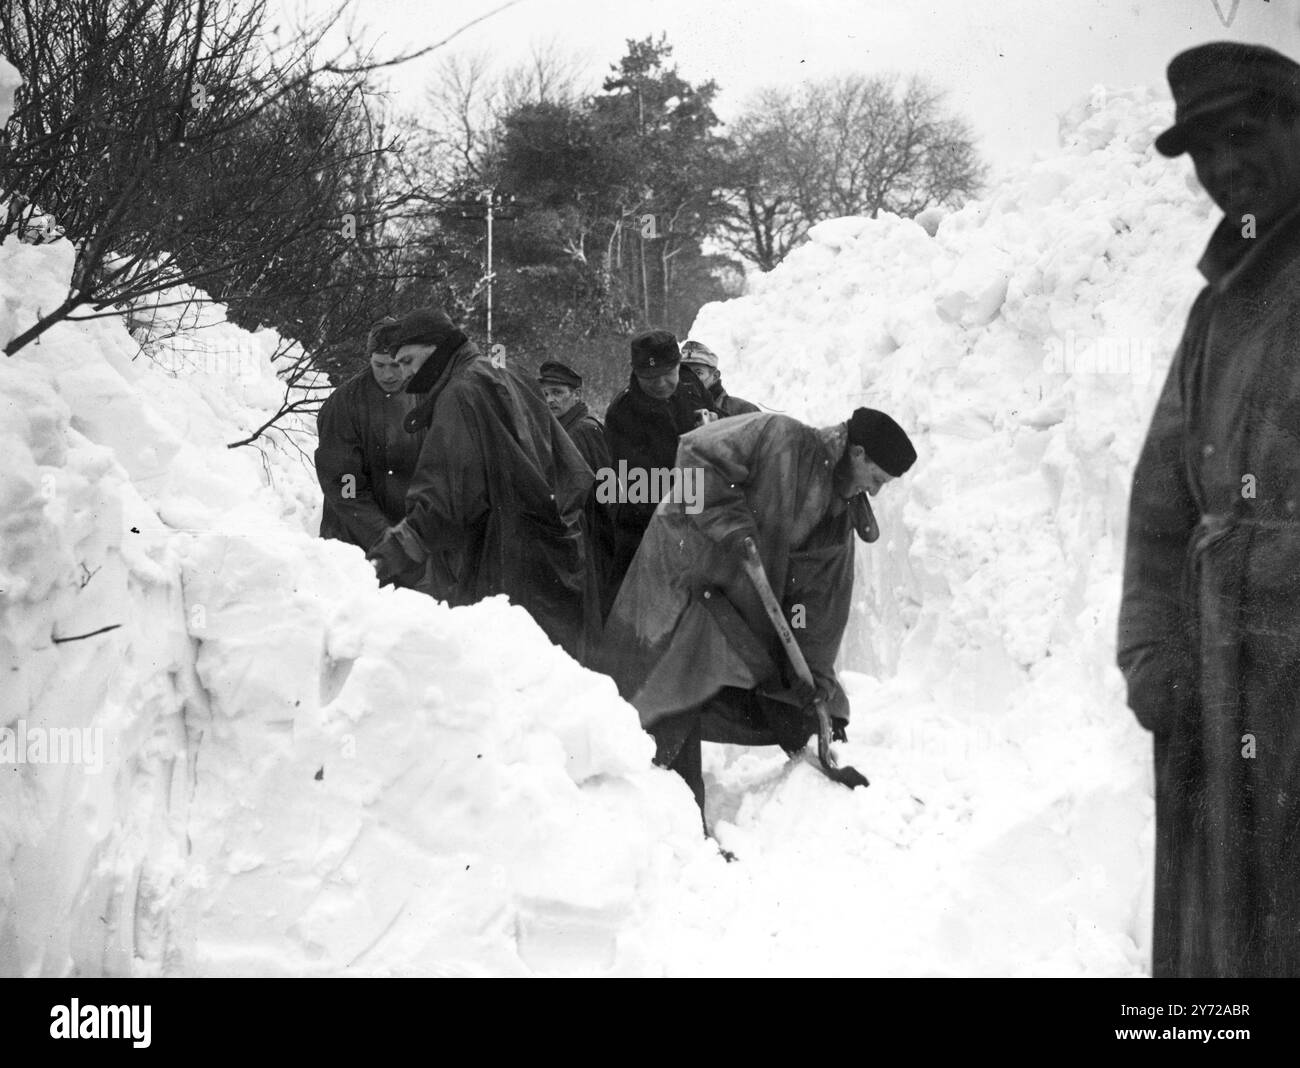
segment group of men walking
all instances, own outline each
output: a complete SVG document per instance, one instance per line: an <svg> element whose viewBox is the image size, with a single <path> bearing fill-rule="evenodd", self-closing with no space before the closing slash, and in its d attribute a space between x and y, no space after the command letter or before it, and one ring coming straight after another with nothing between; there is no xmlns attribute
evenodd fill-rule
<svg viewBox="0 0 1300 1068"><path fill-rule="evenodd" d="M854 531L869 531L867 495L908 469L917 456L901 427L884 413L861 408L846 422L820 431L727 394L715 355L707 346L652 329L630 339L630 379L608 408L604 425L587 409L580 374L555 360L542 363L535 382L489 361L441 310L429 308L377 323L369 334L370 368L337 388L319 412L316 468L325 498L321 532L363 548L383 583L415 589L457 606L501 592L526 609L551 639L580 661L611 674L657 741L658 761L682 773L703 810L701 740L777 744L796 752L825 719L842 738L850 712L833 668L851 600ZM775 627L743 566L746 552L753 552L794 629ZM806 662L809 675L801 678L790 653Z"/></svg>

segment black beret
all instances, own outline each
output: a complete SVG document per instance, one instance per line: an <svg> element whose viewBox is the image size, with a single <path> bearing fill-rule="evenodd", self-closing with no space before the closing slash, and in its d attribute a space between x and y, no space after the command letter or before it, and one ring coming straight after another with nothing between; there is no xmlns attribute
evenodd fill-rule
<svg viewBox="0 0 1300 1068"><path fill-rule="evenodd" d="M555 361L549 361L542 364L539 370L538 379L539 383L560 385L575 389L581 388L583 380L580 375L567 366Z"/></svg>
<svg viewBox="0 0 1300 1068"><path fill-rule="evenodd" d="M1157 137L1154 145L1164 156L1173 157L1187 151L1189 127L1240 106L1254 112L1284 100L1300 106L1300 64L1273 49L1260 45L1221 41L1194 47L1178 54L1169 64L1167 74L1175 104L1175 124Z"/></svg>
<svg viewBox="0 0 1300 1068"><path fill-rule="evenodd" d="M645 331L634 336L630 341L632 369L634 373L643 373L651 376L668 371L680 363L681 355L676 337L669 331L656 329Z"/></svg>
<svg viewBox="0 0 1300 1068"><path fill-rule="evenodd" d="M860 408L854 411L848 423L848 439L851 444L861 445L869 459L893 477L899 477L911 467L917 458L915 450L905 431L886 413L871 408Z"/></svg>

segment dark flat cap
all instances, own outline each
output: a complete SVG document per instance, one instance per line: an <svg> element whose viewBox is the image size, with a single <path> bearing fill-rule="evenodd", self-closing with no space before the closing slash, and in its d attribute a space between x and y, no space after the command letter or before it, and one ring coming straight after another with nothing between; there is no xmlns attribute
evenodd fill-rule
<svg viewBox="0 0 1300 1068"><path fill-rule="evenodd" d="M542 384L552 384L566 386L570 388L581 388L583 381L582 376L565 365L555 361L549 361L542 364L539 370L538 381Z"/></svg>
<svg viewBox="0 0 1300 1068"><path fill-rule="evenodd" d="M645 331L634 336L630 341L632 369L634 373L649 376L654 376L669 371L681 362L681 355L676 336L667 330L656 329Z"/></svg>
<svg viewBox="0 0 1300 1068"><path fill-rule="evenodd" d="M1300 65L1283 54L1265 46L1233 42L1213 42L1189 49L1175 56L1168 67L1167 75L1175 103L1175 125L1158 136L1154 145L1164 156L1173 157L1187 151L1189 128L1223 113L1244 106L1253 111L1285 99L1300 107Z"/></svg>

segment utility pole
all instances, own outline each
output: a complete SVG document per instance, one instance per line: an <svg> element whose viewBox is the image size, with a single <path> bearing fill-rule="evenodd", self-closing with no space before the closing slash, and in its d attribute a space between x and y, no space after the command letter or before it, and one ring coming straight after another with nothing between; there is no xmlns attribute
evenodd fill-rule
<svg viewBox="0 0 1300 1068"><path fill-rule="evenodd" d="M486 248L486 341L489 351L491 350L492 336L492 290L493 276L492 261L493 239L493 214L495 195L494 190L488 189L481 194L481 199L485 200L486 208L487 243Z"/></svg>
<svg viewBox="0 0 1300 1068"><path fill-rule="evenodd" d="M508 220L517 217L513 195L499 193L493 188L483 190L476 198L459 202L459 217L469 219L485 219L487 229L486 258L486 272L482 282L486 290L486 345L490 353L492 343L493 283L494 279L493 262L493 228L495 219Z"/></svg>

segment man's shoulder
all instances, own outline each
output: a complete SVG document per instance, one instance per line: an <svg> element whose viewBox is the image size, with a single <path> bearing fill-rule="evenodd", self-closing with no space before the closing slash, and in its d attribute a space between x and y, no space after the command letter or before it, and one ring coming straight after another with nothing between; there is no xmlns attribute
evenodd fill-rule
<svg viewBox="0 0 1300 1068"><path fill-rule="evenodd" d="M767 446L783 449L796 448L820 448L821 436L816 428L784 413L757 411L749 413L741 413L712 425L729 428L734 432L752 435Z"/></svg>
<svg viewBox="0 0 1300 1068"><path fill-rule="evenodd" d="M605 423L610 424L615 422L630 409L633 403L630 386L625 386L619 391L606 409L605 418Z"/></svg>
<svg viewBox="0 0 1300 1068"><path fill-rule="evenodd" d="M373 373L369 368L365 368L347 378L337 386L333 390L329 397L354 395L367 389L369 383L374 381Z"/></svg>
<svg viewBox="0 0 1300 1068"><path fill-rule="evenodd" d="M757 413L761 411L758 405L729 393L725 397L722 405L728 416L734 416Z"/></svg>
<svg viewBox="0 0 1300 1068"><path fill-rule="evenodd" d="M588 433L603 433L604 427L601 420L588 410L579 415L572 423L573 432Z"/></svg>
<svg viewBox="0 0 1300 1068"><path fill-rule="evenodd" d="M368 389L368 383L373 381L373 373L367 368L357 373L335 387L322 403L318 414L338 414L341 408L349 409L365 396Z"/></svg>

